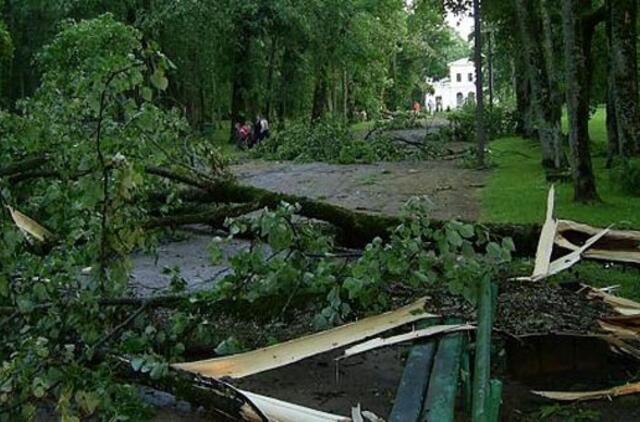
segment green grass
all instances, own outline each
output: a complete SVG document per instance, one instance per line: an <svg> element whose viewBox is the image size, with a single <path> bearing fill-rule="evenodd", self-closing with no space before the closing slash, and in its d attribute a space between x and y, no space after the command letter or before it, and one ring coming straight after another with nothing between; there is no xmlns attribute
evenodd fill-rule
<svg viewBox="0 0 640 422"><path fill-rule="evenodd" d="M544 219L547 193L550 185L546 180L540 161L541 154L539 146L533 141L517 137L494 140L490 146L497 167L493 170L483 191L481 219L485 221L512 223L542 223ZM594 151L593 162L597 186L602 203L590 204L581 204L573 202L573 189L570 183L556 184L556 217L570 219L598 226L607 226L614 223L619 228L640 228L640 197L633 197L621 192L611 183L608 171L605 167L606 133L604 110L599 109L590 121L590 128Z"/></svg>
<svg viewBox="0 0 640 422"><path fill-rule="evenodd" d="M547 193L550 185L546 180L540 161L542 152L536 142L517 137L496 139L490 145L493 157L497 166L492 172L483 191L481 220L485 221L509 223L542 223L545 217ZM605 166L606 142L605 110L598 109L590 121L590 134L592 138L593 161L598 191L603 202L594 204L581 204L573 202L573 189L570 183L556 184L556 200L555 215L559 218L570 219L598 226L607 226L614 223L617 228L640 228L640 197L633 197L620 192L612 184ZM610 266L599 262L586 261L552 278L549 282L577 281L597 287L620 285L617 294L640 302L640 269L621 265ZM522 262L521 273L529 273L531 262ZM566 119L563 123L566 128Z"/></svg>

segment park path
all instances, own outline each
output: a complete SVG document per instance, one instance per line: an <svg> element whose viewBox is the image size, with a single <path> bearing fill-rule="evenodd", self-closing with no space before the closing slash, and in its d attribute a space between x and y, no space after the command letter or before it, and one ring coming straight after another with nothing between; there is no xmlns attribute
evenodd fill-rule
<svg viewBox="0 0 640 422"><path fill-rule="evenodd" d="M476 220L479 216L480 208L479 191L484 185L487 172L461 168L457 162L439 160L412 162L390 162L371 164L338 165L323 163L303 163L260 161L252 160L232 167L233 172L241 183L278 192L300 195L361 211L393 215L397 214L403 204L413 196L427 196L433 204L433 218L438 219L446 219L459 218L467 220Z"/></svg>

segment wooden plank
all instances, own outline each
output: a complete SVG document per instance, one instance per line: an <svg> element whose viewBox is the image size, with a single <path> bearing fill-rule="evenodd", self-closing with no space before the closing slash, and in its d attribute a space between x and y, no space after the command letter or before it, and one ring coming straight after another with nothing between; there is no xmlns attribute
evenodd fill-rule
<svg viewBox="0 0 640 422"><path fill-rule="evenodd" d="M394 311L363 319L359 321L314 334L252 351L230 356L186 363L173 364L172 367L200 375L216 378L228 377L237 379L294 363L307 358L342 347L406 324L435 316L424 311L425 297L414 303Z"/></svg>
<svg viewBox="0 0 640 422"><path fill-rule="evenodd" d="M553 215L554 213L554 207L555 189L552 184L548 194L547 209L546 219L541 231L536 254L534 270L532 276L534 278L542 276L548 273L552 254L557 227L557 223Z"/></svg>
<svg viewBox="0 0 640 422"><path fill-rule="evenodd" d="M402 378L396 393L396 398L389 418L389 422L418 422L422 406L427 389L433 363L434 354L437 347L437 341L433 340L426 343L417 345L412 348L404 369Z"/></svg>
<svg viewBox="0 0 640 422"><path fill-rule="evenodd" d="M489 383L491 364L491 343L492 321L492 289L491 282L486 276L481 280L478 296L478 326L476 335L473 389L472 416L473 422L484 422L488 416L489 390Z"/></svg>
<svg viewBox="0 0 640 422"><path fill-rule="evenodd" d="M502 402L502 394L503 386L500 380L492 379L489 383L490 393L489 397L488 422L498 422L499 420L500 409Z"/></svg>
<svg viewBox="0 0 640 422"><path fill-rule="evenodd" d="M439 422L450 422L454 420L455 401L457 393L460 372L461 356L463 341L463 334L459 333L445 335L439 342L429 382L429 384L424 406L422 410L420 420L426 422L438 421Z"/></svg>

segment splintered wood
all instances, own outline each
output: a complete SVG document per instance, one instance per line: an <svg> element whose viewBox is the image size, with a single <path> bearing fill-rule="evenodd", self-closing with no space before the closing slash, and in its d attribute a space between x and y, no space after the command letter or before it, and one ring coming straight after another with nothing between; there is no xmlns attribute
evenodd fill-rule
<svg viewBox="0 0 640 422"><path fill-rule="evenodd" d="M379 337L346 349L343 355L336 359L339 360L380 348L428 337L460 331L474 330L475 326L467 324L454 324L450 325L440 325L413 331L395 336L385 338Z"/></svg>
<svg viewBox="0 0 640 422"><path fill-rule="evenodd" d="M599 243L582 254L585 258L615 262L630 263L640 264L640 231L626 230L610 230ZM555 244L563 248L572 251L576 251L581 248L568 239L571 235L578 236L592 236L602 230L588 225L566 220L559 220L557 230Z"/></svg>
<svg viewBox="0 0 640 422"><path fill-rule="evenodd" d="M6 206L10 213L11 217L15 224L28 239L30 235L34 239L40 242L44 242L52 238L53 236L50 232L34 220L15 209L9 206Z"/></svg>
<svg viewBox="0 0 640 422"><path fill-rule="evenodd" d="M603 399L607 399L615 397L633 394L640 393L640 383L634 383L615 387L608 389L591 391L571 392L543 391L533 391L531 392L539 396L554 400L563 401L579 401Z"/></svg>
<svg viewBox="0 0 640 422"><path fill-rule="evenodd" d="M394 311L363 319L359 321L307 336L248 352L230 356L186 363L174 364L174 368L209 377L220 378L226 377L236 379L244 377L291 364L310 357L342 347L400 326L423 319L437 316L424 312L425 299L423 298L416 302Z"/></svg>
<svg viewBox="0 0 640 422"><path fill-rule="evenodd" d="M351 418L336 415L324 412L298 405L269 397L246 391L238 390L243 394L265 415L270 422L293 422L297 421L314 422L352 422Z"/></svg>
<svg viewBox="0 0 640 422"><path fill-rule="evenodd" d="M548 194L546 219L541 232L537 249L534 270L532 276L534 279L543 277L549 273L551 256L553 251L554 241L557 228L557 222L554 217L555 188L552 184Z"/></svg>
<svg viewBox="0 0 640 422"><path fill-rule="evenodd" d="M604 260L613 262L640 263L640 231L625 231L598 228L568 220L558 220L554 219L555 189L552 185L548 193L546 218L540 234L536 253L534 270L531 276L518 278L517 280L540 281L566 270L580 262L583 258ZM554 245L569 251L569 253L551 262Z"/></svg>

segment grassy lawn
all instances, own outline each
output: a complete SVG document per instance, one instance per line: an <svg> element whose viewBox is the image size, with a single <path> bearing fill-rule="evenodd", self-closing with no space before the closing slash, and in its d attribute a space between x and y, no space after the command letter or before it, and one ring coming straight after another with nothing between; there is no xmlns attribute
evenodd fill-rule
<svg viewBox="0 0 640 422"><path fill-rule="evenodd" d="M482 197L482 221L520 223L542 223L545 217L546 198L550 184L546 181L540 161L541 154L539 146L533 141L517 137L496 139L491 144L491 151L497 166L490 175ZM640 228L640 197L631 197L616 190L610 181L608 172L605 168L606 146L605 112L600 108L590 120L590 134L593 140L593 162L597 180L597 187L603 202L591 205L577 204L572 201L573 191L570 183L556 184L556 216L599 226L615 224L616 228ZM552 278L551 282L568 281L580 281L596 287L603 287L618 284L620 288L617 294L636 300L640 300L640 269L618 265L609 266L599 262L584 262ZM529 267L532 262L521 262L525 267ZM522 272L527 273L531 269L523 268Z"/></svg>
<svg viewBox="0 0 640 422"><path fill-rule="evenodd" d="M521 223L542 223L545 215L546 196L549 188L540 161L541 154L539 146L533 141L516 137L497 139L491 143L491 149L497 168L492 171L482 197L482 221ZM609 172L605 169L606 139L605 112L600 108L593 117L590 123L591 136L593 140L593 162L597 180L597 188L603 202L596 204L577 204L572 201L573 191L570 183L556 184L556 216L599 226L614 224L619 228L640 228L640 197L633 197L620 192L614 187L609 178Z"/></svg>

